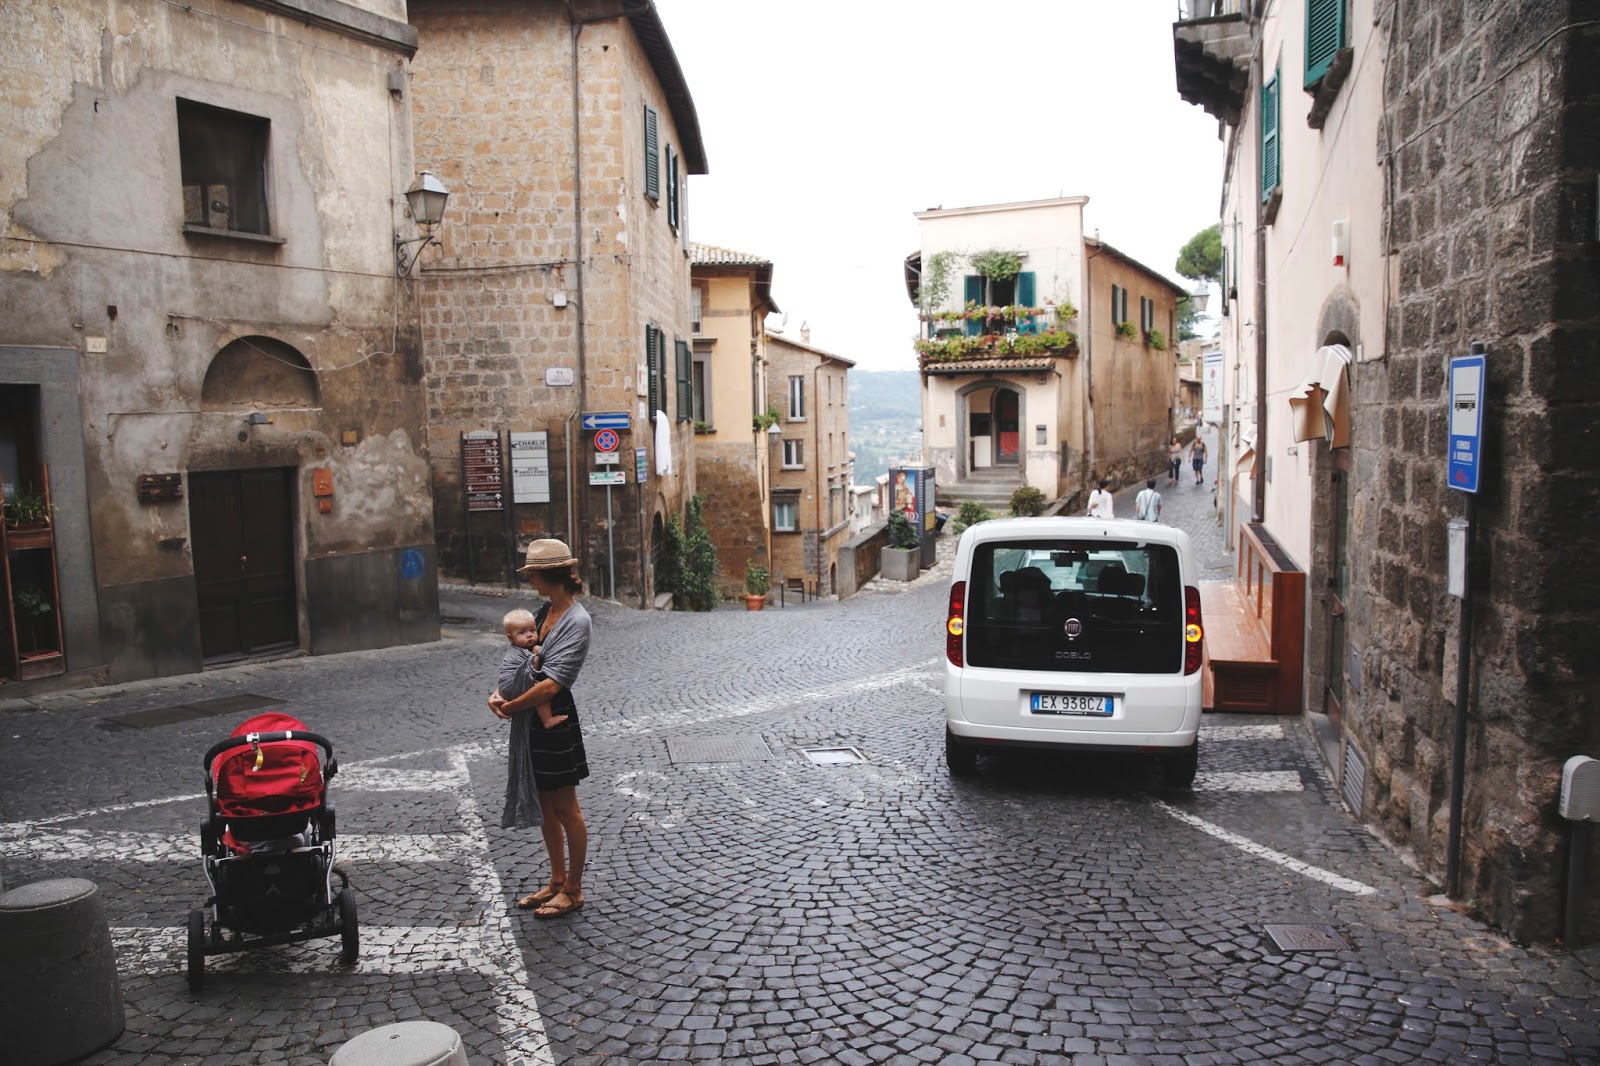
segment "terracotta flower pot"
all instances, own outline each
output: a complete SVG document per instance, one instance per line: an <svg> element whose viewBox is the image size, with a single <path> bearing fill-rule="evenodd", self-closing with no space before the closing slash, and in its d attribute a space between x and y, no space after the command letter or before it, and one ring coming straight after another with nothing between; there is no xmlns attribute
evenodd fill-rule
<svg viewBox="0 0 1600 1066"><path fill-rule="evenodd" d="M766 599L765 595L747 594L745 596L746 605L748 611L758 611L763 609Z"/></svg>

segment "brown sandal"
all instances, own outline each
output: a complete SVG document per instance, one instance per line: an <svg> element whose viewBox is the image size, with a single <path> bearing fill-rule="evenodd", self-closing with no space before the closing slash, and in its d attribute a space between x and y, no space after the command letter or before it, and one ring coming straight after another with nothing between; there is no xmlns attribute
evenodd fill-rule
<svg viewBox="0 0 1600 1066"><path fill-rule="evenodd" d="M531 909L542 908L564 891L564 882L552 878L543 889L518 899L514 905L519 909Z"/></svg>
<svg viewBox="0 0 1600 1066"><path fill-rule="evenodd" d="M547 920L562 917L577 911L583 907L585 901L581 888L570 893L564 888L546 903L535 910L533 916L538 919Z"/></svg>

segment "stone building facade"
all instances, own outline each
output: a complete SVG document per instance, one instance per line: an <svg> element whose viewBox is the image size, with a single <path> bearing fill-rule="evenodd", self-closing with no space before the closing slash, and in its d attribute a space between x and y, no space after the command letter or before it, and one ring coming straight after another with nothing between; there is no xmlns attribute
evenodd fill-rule
<svg viewBox="0 0 1600 1066"><path fill-rule="evenodd" d="M84 680L114 681L194 671L208 661L298 650L322 653L438 638L432 523L414 293L396 277L394 237L412 232L403 193L411 182L410 101L397 77L416 47L402 0L256 0L187 7L150 0L8 5L6 62L0 68L7 131L0 144L0 469L11 494L49 482L53 513L48 534L8 538L4 630L23 585L53 589L62 632L58 669ZM4 632L0 674L34 676L33 661L19 663Z"/></svg>
<svg viewBox="0 0 1600 1066"><path fill-rule="evenodd" d="M1203 0L1174 29L1180 92L1222 119L1229 148L1223 203L1226 386L1244 464L1237 470L1235 511L1269 532L1307 579L1305 709L1349 805L1443 884L1449 872L1452 756L1463 601L1447 594L1447 523L1465 512L1465 497L1447 485L1449 362L1480 342L1487 348L1484 463L1475 517L1472 623L1457 893L1518 939L1547 940L1558 934L1569 838L1556 812L1562 763L1572 755L1600 756L1600 675L1585 645L1600 619L1593 564L1600 499L1600 459L1595 450L1600 277L1595 260L1595 113L1600 36L1574 1L1492 6L1418 0L1289 3L1268 10ZM1600 930L1600 892L1592 883L1583 907L1590 937Z"/></svg>
<svg viewBox="0 0 1600 1066"><path fill-rule="evenodd" d="M772 445L772 581L800 578L819 595L836 595L839 587L837 564L839 547L849 538L853 465L849 449L848 373L854 362L809 344L809 330L803 330L799 340L771 331L767 332L767 411L777 413L778 438Z"/></svg>
<svg viewBox="0 0 1600 1066"><path fill-rule="evenodd" d="M446 221L419 265L436 524L443 566L458 573L469 571L466 530L472 531L472 571L500 578L520 546L537 535L569 539L594 590L643 606L652 602L652 552L668 515L680 514L695 485L686 176L707 172L693 101L653 3L564 2L495 0L469 5L420 0L409 7L420 40L413 70L416 153L452 190ZM511 504L514 512L463 512L462 433L545 432L548 440L549 502ZM630 424L620 432L625 483L613 489L594 487L595 434L580 424L582 412L626 413ZM638 448L645 452L643 484L636 478Z"/></svg>
<svg viewBox="0 0 1600 1066"><path fill-rule="evenodd" d="M766 315L780 310L772 297L773 264L762 257L708 245L691 244L693 359L692 398L696 443L696 483L712 521L708 524L720 566L719 584L725 598L741 594L748 565L770 568L770 478L772 454L777 451L759 417L768 411Z"/></svg>

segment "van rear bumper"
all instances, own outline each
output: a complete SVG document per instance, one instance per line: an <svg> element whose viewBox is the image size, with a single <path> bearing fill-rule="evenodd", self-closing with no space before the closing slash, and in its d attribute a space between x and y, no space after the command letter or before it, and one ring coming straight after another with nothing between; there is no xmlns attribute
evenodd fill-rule
<svg viewBox="0 0 1600 1066"><path fill-rule="evenodd" d="M1199 725L1162 733L1141 733L1029 728L971 724L947 719L947 728L953 736L976 747L1007 747L1069 749L1081 751L1126 752L1130 751L1187 748L1195 743Z"/></svg>

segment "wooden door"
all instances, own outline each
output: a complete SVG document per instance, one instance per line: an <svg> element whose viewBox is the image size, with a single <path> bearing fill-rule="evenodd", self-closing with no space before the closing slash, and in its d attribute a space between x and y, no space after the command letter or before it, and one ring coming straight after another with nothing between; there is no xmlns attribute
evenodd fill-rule
<svg viewBox="0 0 1600 1066"><path fill-rule="evenodd" d="M994 395L994 424L996 443L994 459L996 463L1018 463L1020 451L1019 428L1019 405L1017 393L1007 389L997 389Z"/></svg>
<svg viewBox="0 0 1600 1066"><path fill-rule="evenodd" d="M297 596L292 529L294 469L278 469L194 473L189 476L191 535L198 598L202 654L206 660L250 655L298 644Z"/></svg>

